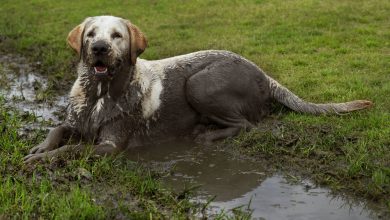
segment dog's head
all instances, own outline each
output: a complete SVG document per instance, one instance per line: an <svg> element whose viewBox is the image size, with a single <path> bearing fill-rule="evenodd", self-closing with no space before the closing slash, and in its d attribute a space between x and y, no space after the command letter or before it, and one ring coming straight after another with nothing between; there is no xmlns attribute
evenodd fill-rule
<svg viewBox="0 0 390 220"><path fill-rule="evenodd" d="M89 72L99 77L112 77L121 66L126 65L135 65L137 57L145 50L147 43L145 36L138 28L129 21L118 17L107 16L88 17L79 25L74 28L69 34L67 40L68 44L79 54L80 58L89 68Z"/></svg>

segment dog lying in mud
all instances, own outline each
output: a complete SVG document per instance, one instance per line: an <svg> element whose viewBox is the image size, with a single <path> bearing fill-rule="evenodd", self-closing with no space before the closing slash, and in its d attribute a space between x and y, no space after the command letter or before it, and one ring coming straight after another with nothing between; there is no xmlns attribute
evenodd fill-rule
<svg viewBox="0 0 390 220"><path fill-rule="evenodd" d="M30 154L23 159L27 163L46 158L52 158L61 154L81 152L87 147L83 144L71 145L64 145L70 137L76 135L83 139L95 144L92 148L93 153L99 155L115 154L130 146L139 146L154 141L159 141L175 137L191 136L202 142L208 143L236 135L242 130L251 129L264 116L268 114L271 101L275 100L298 112L314 114L338 114L367 108L373 104L369 101L359 100L342 103L316 104L304 101L264 73L260 68L250 61L232 52L215 50L202 51L160 60L151 61L138 58L148 45L143 33L128 20L111 16L88 17L68 34L67 43L80 55L77 69L78 77L70 91L67 118L63 124L51 130L44 142L31 149ZM206 132L203 128L213 124L215 129Z"/></svg>

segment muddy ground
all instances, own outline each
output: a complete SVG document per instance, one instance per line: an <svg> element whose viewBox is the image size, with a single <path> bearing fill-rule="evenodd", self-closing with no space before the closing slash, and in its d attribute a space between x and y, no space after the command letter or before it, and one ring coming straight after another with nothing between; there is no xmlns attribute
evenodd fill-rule
<svg viewBox="0 0 390 220"><path fill-rule="evenodd" d="M124 163L132 169L140 165L153 173L152 177L160 180L179 197L190 197L198 216L208 216L226 212L228 216L240 209L239 215L246 216L251 213L253 217L282 218L289 215L304 217L310 215L303 211L297 213L291 212L301 205L315 204L309 209L314 210L320 206L328 205L330 210L310 214L315 217L324 217L331 213L336 217L355 219L375 219L389 216L389 212L384 203L390 194L388 187L377 194L365 189L364 180L345 183L342 170L347 164L341 159L345 152L341 146L357 142L359 135L340 136L334 133L331 125L307 125L280 120L280 115L286 112L285 108L275 104L273 114L258 125L258 128L250 132L243 132L238 137L229 139L208 148L200 147L190 143L173 143L164 146L165 152L151 146L141 149L133 149L122 156L135 162ZM27 123L21 125L18 131L19 138L41 140L50 128L59 124L64 119L67 97L65 89L53 89L46 77L39 74L40 62L31 63L24 57L12 54L1 54L0 63L1 67L0 84L6 107L11 111L19 111L22 117L31 118ZM78 181L82 184L88 185L88 189L95 195L93 199L96 204L103 207L114 207L116 211L108 215L118 218L126 217L122 209L134 209L143 210L141 199L132 192L127 192L125 187L99 183L106 178L100 178L97 182L90 170L80 167L71 171L65 167L73 165L64 158L42 164L38 171L28 167L16 175L33 176L39 181L41 175L49 179L54 187L61 187L69 182ZM260 194L255 198L260 198L267 190L276 192L274 197L284 199L281 194L290 193L302 196L289 197L290 203L277 202L268 204L264 199L253 199L253 195ZM158 209L166 215L172 215L171 210L157 204ZM273 211L279 215L268 213L258 207L274 207ZM327 145L329 149L309 147L308 146ZM264 191L268 182L275 187ZM92 157L84 162L93 163L96 159ZM15 172L12 167L8 167L6 172ZM204 206L208 204L207 208L195 208ZM69 87L69 84L64 84L64 88ZM277 191L284 187L285 191ZM201 169L193 174L195 169ZM236 161L230 164L229 160ZM323 195L320 200L318 195ZM331 188L321 188L326 186Z"/></svg>

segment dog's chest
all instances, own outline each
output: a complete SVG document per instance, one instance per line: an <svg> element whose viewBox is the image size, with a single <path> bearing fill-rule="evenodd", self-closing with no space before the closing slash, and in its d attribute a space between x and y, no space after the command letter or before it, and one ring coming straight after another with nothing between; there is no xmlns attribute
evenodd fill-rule
<svg viewBox="0 0 390 220"><path fill-rule="evenodd" d="M120 106L115 106L105 97L101 97L94 103L91 102L85 105L85 107L81 110L74 108L77 104L71 103L69 108L68 115L68 120L72 126L76 128L84 137L93 139L99 137L99 130L107 124L120 117L123 117L123 113L115 108L123 108Z"/></svg>
<svg viewBox="0 0 390 220"><path fill-rule="evenodd" d="M131 87L126 90L121 96L115 98L111 97L109 92L102 94L98 93L104 92L104 88L94 89L94 91L82 89L76 89L83 92L75 93L71 92L70 103L68 110L68 122L80 132L85 137L89 139L95 139L101 136L101 131L110 132L110 131L104 128L113 123L120 123L124 124L123 129L128 129L133 126L130 124L141 124L135 121L142 117L140 100L135 95L136 94L135 88ZM117 132L116 130L111 132Z"/></svg>

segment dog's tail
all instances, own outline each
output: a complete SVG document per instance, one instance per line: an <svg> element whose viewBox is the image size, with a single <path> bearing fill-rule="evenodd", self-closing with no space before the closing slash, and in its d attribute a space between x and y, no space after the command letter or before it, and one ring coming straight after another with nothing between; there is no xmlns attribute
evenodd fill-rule
<svg viewBox="0 0 390 220"><path fill-rule="evenodd" d="M271 97L293 110L298 112L314 114L318 115L321 114L336 114L345 113L349 112L369 108L374 104L370 101L366 100L357 100L348 102L340 103L334 103L318 104L307 102L303 100L273 79L270 77L268 77L269 81L269 84L271 92Z"/></svg>

